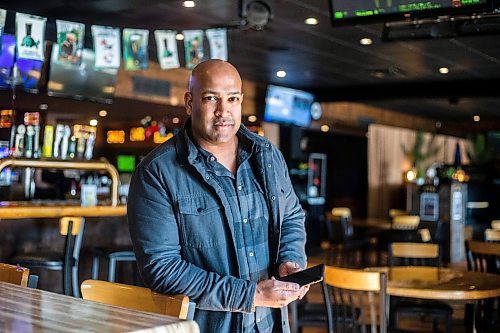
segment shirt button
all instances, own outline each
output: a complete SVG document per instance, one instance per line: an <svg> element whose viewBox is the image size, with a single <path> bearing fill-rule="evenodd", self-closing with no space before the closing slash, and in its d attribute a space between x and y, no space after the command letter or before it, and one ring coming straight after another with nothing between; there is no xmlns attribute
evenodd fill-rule
<svg viewBox="0 0 500 333"><path fill-rule="evenodd" d="M248 221L247 217L246 219L245 217L243 220L243 223L247 223Z"/></svg>
<svg viewBox="0 0 500 333"><path fill-rule="evenodd" d="M268 148L270 147L270 144L265 144L265 147Z"/></svg>
<svg viewBox="0 0 500 333"><path fill-rule="evenodd" d="M249 252L249 256L252 257L254 256L254 253L253 252Z"/></svg>
<svg viewBox="0 0 500 333"><path fill-rule="evenodd" d="M207 179L205 180L209 180L210 178L210 176L208 175L204 177Z"/></svg>
<svg viewBox="0 0 500 333"><path fill-rule="evenodd" d="M275 195L271 196L271 200L273 200L273 201L277 198L274 196Z"/></svg>
<svg viewBox="0 0 500 333"><path fill-rule="evenodd" d="M272 165L269 163L267 165L268 168L271 168Z"/></svg>
<svg viewBox="0 0 500 333"><path fill-rule="evenodd" d="M210 161L215 161L216 158L214 156L210 156Z"/></svg>
<svg viewBox="0 0 500 333"><path fill-rule="evenodd" d="M242 186L240 185L236 188L240 191L242 190Z"/></svg>

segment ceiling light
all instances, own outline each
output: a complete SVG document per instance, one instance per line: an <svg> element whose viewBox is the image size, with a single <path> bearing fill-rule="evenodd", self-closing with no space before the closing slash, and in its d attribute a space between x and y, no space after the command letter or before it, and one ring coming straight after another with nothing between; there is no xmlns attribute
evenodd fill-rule
<svg viewBox="0 0 500 333"><path fill-rule="evenodd" d="M480 116L479 115L475 115L473 118L473 119L475 122L479 122L480 120Z"/></svg>
<svg viewBox="0 0 500 333"><path fill-rule="evenodd" d="M96 119L91 119L89 122L90 125L93 126L97 126L98 122Z"/></svg>
<svg viewBox="0 0 500 333"><path fill-rule="evenodd" d="M184 40L184 35L181 33L177 33L175 37L177 41L178 40L179 41Z"/></svg>
<svg viewBox="0 0 500 333"><path fill-rule="evenodd" d="M183 1L183 4L182 5L187 8L192 8L196 6L196 5L195 1Z"/></svg>
<svg viewBox="0 0 500 333"><path fill-rule="evenodd" d="M99 114L100 117L106 117L107 115L107 111L105 110L100 110L98 114Z"/></svg>
<svg viewBox="0 0 500 333"><path fill-rule="evenodd" d="M322 125L320 128L322 132L328 132L330 128L329 127L328 125Z"/></svg>
<svg viewBox="0 0 500 333"><path fill-rule="evenodd" d="M446 67L443 67L439 68L439 73L443 74L447 74L449 73L449 69Z"/></svg>
<svg viewBox="0 0 500 333"><path fill-rule="evenodd" d="M39 105L39 109L42 110L47 110L48 108L48 104L43 103Z"/></svg>
<svg viewBox="0 0 500 333"><path fill-rule="evenodd" d="M254 115L250 115L248 118L248 121L251 122L255 122L257 119L258 118Z"/></svg>
<svg viewBox="0 0 500 333"><path fill-rule="evenodd" d="M318 20L317 19L313 17L310 17L304 20L305 24L310 25L316 25L318 24Z"/></svg>
<svg viewBox="0 0 500 333"><path fill-rule="evenodd" d="M361 39L360 40L360 44L363 45L371 45L373 42L371 38L363 38Z"/></svg>
<svg viewBox="0 0 500 333"><path fill-rule="evenodd" d="M172 117L172 123L174 124L178 124L180 120L178 117L174 117L173 119Z"/></svg>
<svg viewBox="0 0 500 333"><path fill-rule="evenodd" d="M280 78L284 78L287 74L284 70L280 70L276 72L276 76Z"/></svg>

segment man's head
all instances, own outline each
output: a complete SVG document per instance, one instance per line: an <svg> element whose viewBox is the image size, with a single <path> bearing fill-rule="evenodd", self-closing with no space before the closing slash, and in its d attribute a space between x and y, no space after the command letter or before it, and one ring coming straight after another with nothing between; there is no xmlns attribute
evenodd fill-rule
<svg viewBox="0 0 500 333"><path fill-rule="evenodd" d="M235 67L226 61L218 60L209 60L201 63L193 69L189 82L189 90L184 97L187 114L192 118L192 133L195 140L202 146L222 146L227 143L232 143L239 128L241 123L241 105L243 98L241 77Z"/></svg>

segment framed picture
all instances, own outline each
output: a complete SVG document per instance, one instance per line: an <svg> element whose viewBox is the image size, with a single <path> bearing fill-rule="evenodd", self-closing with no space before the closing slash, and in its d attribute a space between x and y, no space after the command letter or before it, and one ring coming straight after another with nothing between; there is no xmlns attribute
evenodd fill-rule
<svg viewBox="0 0 500 333"><path fill-rule="evenodd" d="M439 218L439 197L438 193L431 193L425 192L420 194L420 219L424 221L437 221Z"/></svg>

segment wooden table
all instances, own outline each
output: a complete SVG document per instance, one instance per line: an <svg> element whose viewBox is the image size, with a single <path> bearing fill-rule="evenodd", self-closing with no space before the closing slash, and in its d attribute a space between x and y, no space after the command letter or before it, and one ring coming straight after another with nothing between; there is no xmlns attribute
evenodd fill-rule
<svg viewBox="0 0 500 333"><path fill-rule="evenodd" d="M365 269L367 270L374 270L386 272L388 279L388 286L387 293L391 296L409 297L426 299L447 300L461 300L470 301L496 297L500 297L500 276L491 274L476 272L460 271L448 268L436 267L423 267L410 266L406 267L373 267Z"/></svg>
<svg viewBox="0 0 500 333"><path fill-rule="evenodd" d="M40 290L22 287L0 281L0 332L53 332L57 333L76 332L153 332L172 333L176 332L187 333L199 333L198 325L193 321L184 321L177 318L127 309L93 302Z"/></svg>

